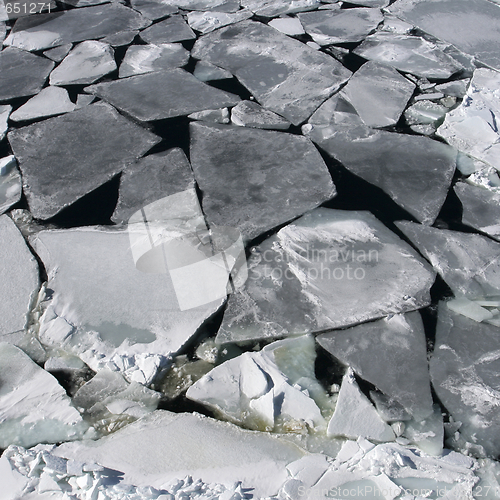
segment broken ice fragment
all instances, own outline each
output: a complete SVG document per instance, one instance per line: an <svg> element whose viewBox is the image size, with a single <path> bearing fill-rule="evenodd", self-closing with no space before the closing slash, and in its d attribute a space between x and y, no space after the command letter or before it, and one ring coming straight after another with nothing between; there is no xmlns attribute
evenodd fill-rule
<svg viewBox="0 0 500 500"><path fill-rule="evenodd" d="M459 297L451 300L446 303L447 307L454 312L462 314L467 317L475 321L480 322L493 318L493 314L489 310L482 307L476 302L468 299L464 297Z"/></svg>
<svg viewBox="0 0 500 500"><path fill-rule="evenodd" d="M334 437L339 436L344 436L351 439L356 439L362 437L380 442L394 441L395 436L390 426L383 422L376 410L368 399L360 390L355 380L353 372L350 368L343 377L341 388L334 413L328 425L328 436Z"/></svg>
<svg viewBox="0 0 500 500"><path fill-rule="evenodd" d="M390 11L399 17L417 26L422 30L448 43L452 44L457 48L489 66L500 69L500 39L498 26L500 26L500 7L486 0L437 0L430 2L419 0L399 0L390 7ZM450 22L450 11L453 16L453 22Z"/></svg>
<svg viewBox="0 0 500 500"><path fill-rule="evenodd" d="M38 94L10 115L11 121L21 121L57 115L73 111L76 105L70 100L67 89L52 86L45 88Z"/></svg>
<svg viewBox="0 0 500 500"><path fill-rule="evenodd" d="M496 71L484 68L480 68L475 71L466 96L461 105L448 113L443 124L439 127L437 134L442 137L450 144L463 152L500 170L500 160L498 159L500 151L500 134L497 124L497 118L500 114L500 74Z"/></svg>
<svg viewBox="0 0 500 500"><path fill-rule="evenodd" d="M336 10L330 12L326 11L318 11L309 13L299 14L300 21L306 32L312 37L314 41L321 45L328 45L338 43L358 42L364 39L369 34L374 32L377 26L382 22L383 18L382 14L379 9L361 8L356 9Z"/></svg>
<svg viewBox="0 0 500 500"><path fill-rule="evenodd" d="M464 296L471 299L500 295L500 243L484 236L456 231L427 227L410 222L396 222L397 227L403 232L429 261L452 290L457 297Z"/></svg>
<svg viewBox="0 0 500 500"><path fill-rule="evenodd" d="M160 0L131 0L131 7L135 10L139 12L148 19L154 20L161 19L178 12L177 6L172 4L166 3Z"/></svg>
<svg viewBox="0 0 500 500"><path fill-rule="evenodd" d="M247 8L257 15L267 17L276 17L280 15L306 11L315 9L322 4L319 0L296 0L292 2L285 0L241 0L241 5L246 8Z"/></svg>
<svg viewBox="0 0 500 500"><path fill-rule="evenodd" d="M230 120L229 117L229 112L228 108L220 108L222 109L209 110L201 111L188 115L188 118L195 120L204 121L213 123L228 124Z"/></svg>
<svg viewBox="0 0 500 500"><path fill-rule="evenodd" d="M255 248L249 261L249 276L244 289L230 296L217 339L219 343L243 341L249 339L280 337L308 332L318 332L352 325L393 313L406 312L429 304L429 291L435 276L426 262L407 245L368 212L344 211L318 208L290 224Z"/></svg>
<svg viewBox="0 0 500 500"><path fill-rule="evenodd" d="M446 107L428 100L419 100L405 111L404 116L408 125L433 125L433 129L434 131L438 124L443 119L448 111Z"/></svg>
<svg viewBox="0 0 500 500"><path fill-rule="evenodd" d="M212 125L194 122L190 124L191 138L191 161L197 182L204 194L202 204L209 224L239 228L247 241L317 206L335 195L335 188L325 164L320 155L311 142L304 137L285 133L222 125ZM280 196L275 196L279 190Z"/></svg>
<svg viewBox="0 0 500 500"><path fill-rule="evenodd" d="M418 422L432 413L432 401L427 363L425 334L422 321L418 311L403 315L396 315L374 322L362 324L349 329L320 335L317 340L328 352L345 364L351 367L360 377L376 386L382 392L402 405Z"/></svg>
<svg viewBox="0 0 500 500"><path fill-rule="evenodd" d="M113 3L84 8L67 10L68 11L32 15L18 19L4 44L14 46L25 50L36 51L80 41L101 38L127 30L142 29L152 23L137 12L118 3Z"/></svg>
<svg viewBox="0 0 500 500"><path fill-rule="evenodd" d="M110 179L123 169L123 165L138 158L160 140L157 136L126 119L109 105L100 103L84 107L70 113L14 130L8 134L8 139L18 161L23 177L24 188L32 214L38 218L47 219Z"/></svg>
<svg viewBox="0 0 500 500"><path fill-rule="evenodd" d="M43 54L50 59L56 62L62 61L73 47L72 42L67 44L58 46L54 48L44 51Z"/></svg>
<svg viewBox="0 0 500 500"><path fill-rule="evenodd" d="M492 192L486 189L461 182L456 184L454 189L463 206L462 222L483 232L488 234L496 239L500 239L500 193Z"/></svg>
<svg viewBox="0 0 500 500"><path fill-rule="evenodd" d="M173 69L134 76L124 79L94 85L85 89L86 92L94 94L140 121L150 121L186 115L197 111L235 105L240 101L239 97L204 84L189 73L180 69Z"/></svg>
<svg viewBox="0 0 500 500"><path fill-rule="evenodd" d="M446 83L440 84L435 87L437 91L441 92L447 96L449 96L461 98L465 97L470 80L468 78L464 80L457 80Z"/></svg>
<svg viewBox="0 0 500 500"><path fill-rule="evenodd" d="M16 48L8 47L0 52L0 102L19 97L29 96L37 94L42 88L49 74L54 66L54 62L42 57L37 56Z"/></svg>
<svg viewBox="0 0 500 500"><path fill-rule="evenodd" d="M204 34L208 33L216 29L248 19L253 16L253 12L243 9L235 13L213 12L192 12L188 13L187 20L189 25L192 29Z"/></svg>
<svg viewBox="0 0 500 500"><path fill-rule="evenodd" d="M23 330L27 326L28 314L39 287L38 264L26 245L23 237L11 219L6 215L1 215L0 220L0 232L2 244L0 248L0 273L2 277L0 281L0 296L2 297L0 315L0 340L9 341L9 334Z"/></svg>
<svg viewBox="0 0 500 500"><path fill-rule="evenodd" d="M230 71L256 98L262 106L281 115L296 125L307 119L317 107L346 81L350 73L338 62L326 54L315 51L300 42L280 33L273 28L254 21L243 21L235 25L220 29L202 37L196 42L192 52L193 57L204 60ZM269 51L271 45L273 50Z"/></svg>
<svg viewBox="0 0 500 500"><path fill-rule="evenodd" d="M119 77L121 78L133 75L142 74L160 70L184 66L189 61L189 52L183 48L181 44L169 44L149 45L134 45L128 48L119 70Z"/></svg>
<svg viewBox="0 0 500 500"><path fill-rule="evenodd" d="M181 15L174 15L142 31L140 35L145 42L153 44L157 44L177 42L194 39L196 36Z"/></svg>
<svg viewBox="0 0 500 500"><path fill-rule="evenodd" d="M412 418L410 414L394 399L380 392L374 391L370 391L370 398L374 403L378 412L382 419L388 423L395 423L399 421L406 421Z"/></svg>
<svg viewBox="0 0 500 500"><path fill-rule="evenodd" d="M462 69L458 62L446 54L434 45L426 40L417 36L400 35L387 32L380 32L367 37L353 52L366 59L375 61L415 75L438 79L447 79Z"/></svg>
<svg viewBox="0 0 500 500"><path fill-rule="evenodd" d="M180 311L174 288L169 275L152 272L143 272L136 267L131 250L128 231L114 229L82 228L71 230L53 230L43 231L34 236L32 244L44 262L49 278L48 287L55 292L50 306L41 321L41 328L47 331L43 339L48 339L56 321L65 321L71 327L65 338L58 342L59 346L79 356L95 371L108 368L122 372L128 380L148 385L165 365L170 355L178 351L196 331L199 326L220 307L221 300L186 311Z"/></svg>
<svg viewBox="0 0 500 500"><path fill-rule="evenodd" d="M353 75L346 86L342 89L342 93L353 106L365 124L371 127L383 127L396 124L407 103L415 89L415 85L401 75L393 68L381 65L372 61L368 61Z"/></svg>
<svg viewBox="0 0 500 500"><path fill-rule="evenodd" d="M117 68L114 56L114 51L109 45L98 41L89 40L76 45L50 75L50 85L57 85L89 84L94 82Z"/></svg>
<svg viewBox="0 0 500 500"><path fill-rule="evenodd" d="M131 44L136 36L139 34L139 30L129 30L120 32L106 37L100 40L104 43L106 43L114 47L120 47Z"/></svg>
<svg viewBox="0 0 500 500"><path fill-rule="evenodd" d="M221 422L197 414L168 412L157 410L111 435L96 441L63 444L57 448L54 455L85 462L92 461L123 473L122 483L150 486L160 489L174 479L191 475L195 480L200 478L205 482L232 484L240 481L243 487L252 489L252 494L259 498L274 495L287 478L286 465L303 457L305 452L290 442L262 433L247 431L226 422Z"/></svg>
<svg viewBox="0 0 500 500"><path fill-rule="evenodd" d="M6 211L21 199L22 189L21 177L18 169L17 168L17 162L14 156L12 155L4 158L0 158L0 215Z"/></svg>
<svg viewBox="0 0 500 500"><path fill-rule="evenodd" d="M459 428L460 433L470 444L483 448L486 455L497 458L500 439L499 417L500 411L499 370L499 327L477 322L453 312L442 302L439 308L435 347L430 362L430 375L436 393L455 421L463 423Z"/></svg>
<svg viewBox="0 0 500 500"><path fill-rule="evenodd" d="M291 124L286 120L280 116L262 107L254 101L242 101L231 110L231 122L235 125L242 126L265 129L270 129L285 130L289 128Z"/></svg>
<svg viewBox="0 0 500 500"><path fill-rule="evenodd" d="M445 144L423 137L371 129L365 126L359 117L345 100L336 95L324 103L311 118L305 132L310 138L329 154L342 163L349 171L382 189L398 204L424 224L433 224L445 200L454 174L457 154L455 149Z"/></svg>
<svg viewBox="0 0 500 500"><path fill-rule="evenodd" d="M27 448L39 443L56 442L81 439L88 426L82 419L79 413L71 404L70 400L55 378L36 364L22 351L16 347L7 343L0 343L0 375L2 382L2 388L0 392L0 447L5 448L11 444L17 444Z"/></svg>
<svg viewBox="0 0 500 500"><path fill-rule="evenodd" d="M214 80L216 80L232 78L233 76L230 72L204 61L197 61L196 65L193 73L196 78L203 82Z"/></svg>
<svg viewBox="0 0 500 500"><path fill-rule="evenodd" d="M10 115L12 110L12 106L8 105L0 105L0 142L4 138L8 130L8 119Z"/></svg>
<svg viewBox="0 0 500 500"><path fill-rule="evenodd" d="M194 179L190 165L185 155L181 149L175 148L164 152L147 156L127 166L120 177L119 199L115 210L111 218L114 223L126 223L133 214L147 205L170 195L181 192L194 187Z"/></svg>
<svg viewBox="0 0 500 500"><path fill-rule="evenodd" d="M288 17L283 18L279 18L271 20L268 25L287 35L293 36L296 35L301 35L305 33L303 26L298 18Z"/></svg>

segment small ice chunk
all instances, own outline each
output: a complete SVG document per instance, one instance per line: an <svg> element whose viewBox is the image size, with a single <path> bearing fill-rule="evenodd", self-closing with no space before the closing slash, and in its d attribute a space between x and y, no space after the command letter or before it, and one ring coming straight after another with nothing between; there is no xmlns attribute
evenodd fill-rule
<svg viewBox="0 0 500 500"><path fill-rule="evenodd" d="M433 93L426 93L418 95L414 98L415 103L416 102L424 100L431 100L429 101L442 99L444 96L444 94L439 92L435 92Z"/></svg>
<svg viewBox="0 0 500 500"><path fill-rule="evenodd" d="M436 85L435 89L440 92L447 96L462 98L466 96L468 86L470 82L470 79L465 79L461 80L457 80L442 84Z"/></svg>
<svg viewBox="0 0 500 500"><path fill-rule="evenodd" d="M17 162L14 156L12 155L4 158L0 158L0 214L2 214L21 199L22 191L22 183L20 174L17 168Z"/></svg>
<svg viewBox="0 0 500 500"><path fill-rule="evenodd" d="M376 410L368 399L360 390L355 380L352 370L348 369L342 381L341 388L334 413L329 423L327 432L329 437L344 436L350 439L356 439L361 436L376 441L382 442L393 441L395 436L390 426L381 419Z"/></svg>
<svg viewBox="0 0 500 500"><path fill-rule="evenodd" d="M161 70L184 66L189 61L189 53L181 44L166 43L155 45L151 44L147 45L133 45L128 48L119 70L119 78Z"/></svg>
<svg viewBox="0 0 500 500"><path fill-rule="evenodd" d="M375 391L370 391L370 397L374 403L379 414L383 420L389 423L394 423L394 422L410 420L411 416L400 403L399 403L393 398L391 398L382 393Z"/></svg>
<svg viewBox="0 0 500 500"><path fill-rule="evenodd" d="M231 121L234 125L265 129L270 129L285 130L289 128L291 123L275 113L264 108L254 101L242 101L231 110Z"/></svg>
<svg viewBox="0 0 500 500"><path fill-rule="evenodd" d="M142 31L140 35L145 42L152 44L159 44L177 42L194 39L197 37L181 15L173 15L163 21L161 21Z"/></svg>
<svg viewBox="0 0 500 500"><path fill-rule="evenodd" d="M230 122L229 116L229 112L228 108L219 108L221 109L207 110L201 111L188 115L188 118L195 120L216 123L226 124Z"/></svg>
<svg viewBox="0 0 500 500"><path fill-rule="evenodd" d="M401 71L428 78L447 79L462 69L460 64L442 51L438 47L424 39L416 36L394 34L389 32L380 32L367 37L353 52L366 59L376 61L393 67Z"/></svg>
<svg viewBox="0 0 500 500"><path fill-rule="evenodd" d="M77 100L76 105L74 110L79 109L92 103L96 99L95 96L86 94L78 94L77 96Z"/></svg>
<svg viewBox="0 0 500 500"><path fill-rule="evenodd" d="M337 43L358 42L362 40L369 34L374 32L377 27L383 20L383 16L379 9L365 8L357 8L355 9L337 9L330 11L319 11L301 14L298 17L305 31L312 37L314 41L320 45L328 45Z"/></svg>
<svg viewBox="0 0 500 500"><path fill-rule="evenodd" d="M23 351L12 345L5 343L0 343L0 376L2 383L0 394L0 447L5 448L11 444L17 444L25 447L29 447L42 442L59 442L77 439L81 439L88 426L84 422L78 412L71 404L70 400L55 378L32 361Z"/></svg>
<svg viewBox="0 0 500 500"><path fill-rule="evenodd" d="M115 48L120 47L131 44L136 36L139 34L139 30L129 30L125 31L110 35L100 40L104 43L106 43Z"/></svg>
<svg viewBox="0 0 500 500"><path fill-rule="evenodd" d="M188 23L191 28L203 34L205 34L222 27L237 23L244 20L248 19L253 16L252 12L246 9L242 9L235 13L215 12L214 11L208 12L192 12L188 13L187 18Z"/></svg>
<svg viewBox="0 0 500 500"><path fill-rule="evenodd" d="M203 82L215 80L228 79L232 78L233 76L230 72L204 61L198 61L195 66L193 74L196 78Z"/></svg>
<svg viewBox="0 0 500 500"><path fill-rule="evenodd" d="M483 232L490 235L496 239L500 239L500 193L492 192L483 188L461 182L456 184L454 189L463 206L462 222Z"/></svg>
<svg viewBox="0 0 500 500"><path fill-rule="evenodd" d="M58 66L50 75L50 85L57 85L89 84L94 82L110 72L114 71L117 67L114 57L114 51L109 45L98 41L89 40L81 43L74 47Z"/></svg>
<svg viewBox="0 0 500 500"><path fill-rule="evenodd" d="M488 310L480 306L479 304L464 297L459 297L451 300L446 303L448 308L455 312L463 315L475 321L480 322L493 318L493 314Z"/></svg>
<svg viewBox="0 0 500 500"><path fill-rule="evenodd" d="M73 111L76 105L71 101L67 90L56 86L50 86L43 89L39 94L32 98L22 106L9 116L12 121L21 121L57 115Z"/></svg>
<svg viewBox="0 0 500 500"><path fill-rule="evenodd" d="M51 49L44 51L43 54L50 59L56 62L61 62L67 55L73 47L72 42L67 44L61 45Z"/></svg>
<svg viewBox="0 0 500 500"><path fill-rule="evenodd" d="M177 6L169 3L166 3L160 0L131 0L131 5L133 9L141 13L146 18L154 21L160 19L162 19L172 14L176 14L179 10Z"/></svg>
<svg viewBox="0 0 500 500"><path fill-rule="evenodd" d="M427 125L431 124L437 126L439 123L445 116L448 111L446 107L428 100L420 100L407 109L404 114L407 124L412 125Z"/></svg>
<svg viewBox="0 0 500 500"><path fill-rule="evenodd" d="M8 119L12 110L12 106L8 105L0 105L0 142L4 138L7 132L8 128Z"/></svg>
<svg viewBox="0 0 500 500"><path fill-rule="evenodd" d="M353 75L347 84L342 90L342 94L353 106L365 124L371 127L383 127L396 124L415 89L415 85L391 67L385 66L369 60Z"/></svg>
<svg viewBox="0 0 500 500"><path fill-rule="evenodd" d="M443 449L444 431L442 411L440 405L434 405L433 412L423 420L418 421L414 420L406 421L402 436L407 439L412 443L418 446L421 450L430 455L439 456L443 453Z"/></svg>
<svg viewBox="0 0 500 500"><path fill-rule="evenodd" d="M321 5L320 0L295 0L291 2L288 0L241 0L241 5L255 13L256 15L266 17L276 17L280 15L301 12L315 9Z"/></svg>
<svg viewBox="0 0 500 500"><path fill-rule="evenodd" d="M292 36L301 35L305 33L304 29L299 19L294 17L286 17L282 18L278 18L271 20L268 24L279 31L287 35Z"/></svg>

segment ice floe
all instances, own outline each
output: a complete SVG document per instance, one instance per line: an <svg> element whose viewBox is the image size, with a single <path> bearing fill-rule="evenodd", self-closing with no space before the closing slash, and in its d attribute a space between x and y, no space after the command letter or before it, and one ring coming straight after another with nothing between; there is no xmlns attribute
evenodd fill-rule
<svg viewBox="0 0 500 500"><path fill-rule="evenodd" d="M21 199L22 191L22 183L20 174L17 168L17 162L14 156L12 155L0 159L0 214L4 213L4 212Z"/></svg>
<svg viewBox="0 0 500 500"><path fill-rule="evenodd" d="M161 21L142 31L140 35L145 42L152 44L157 44L177 42L194 39L197 38L182 16L178 15L173 15L165 20Z"/></svg>
<svg viewBox="0 0 500 500"><path fill-rule="evenodd" d="M253 12L243 9L235 13L215 12L190 12L187 17L188 24L192 29L204 34L208 33L216 29L248 19L253 16Z"/></svg>
<svg viewBox="0 0 500 500"><path fill-rule="evenodd" d="M253 101L242 101L231 110L231 122L235 125L255 128L268 129L287 130L291 124L286 120L280 116L262 107L257 103Z"/></svg>

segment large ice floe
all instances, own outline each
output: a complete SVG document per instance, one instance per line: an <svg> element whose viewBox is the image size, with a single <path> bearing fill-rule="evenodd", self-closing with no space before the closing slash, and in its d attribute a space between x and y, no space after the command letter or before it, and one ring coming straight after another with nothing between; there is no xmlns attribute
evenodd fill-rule
<svg viewBox="0 0 500 500"><path fill-rule="evenodd" d="M16 1L0 5L0 254L0 500L300 500L365 498L387 500L492 500L500 496L500 174L498 119L500 111L500 0L67 0L37 4L36 14Z"/></svg>

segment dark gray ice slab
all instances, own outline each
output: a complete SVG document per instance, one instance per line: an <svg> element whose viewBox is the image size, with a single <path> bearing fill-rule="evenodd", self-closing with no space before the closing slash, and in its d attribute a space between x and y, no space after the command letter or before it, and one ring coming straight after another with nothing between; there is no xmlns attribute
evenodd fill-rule
<svg viewBox="0 0 500 500"><path fill-rule="evenodd" d="M149 25L151 21L141 16L138 12L119 4L113 3L47 14L32 15L18 19L4 43L26 50L41 50L73 42L77 42L90 39L98 39L127 30L142 29Z"/></svg>
<svg viewBox="0 0 500 500"><path fill-rule="evenodd" d="M415 85L393 68L379 64L373 61L368 61L352 76L348 83L342 90L343 94L353 106L366 125L373 127L383 127L396 124L415 89Z"/></svg>
<svg viewBox="0 0 500 500"><path fill-rule="evenodd" d="M483 188L465 183L457 183L454 189L461 202L463 207L462 222L483 232L488 234L496 239L500 239L500 193L493 192Z"/></svg>
<svg viewBox="0 0 500 500"><path fill-rule="evenodd" d="M253 13L247 9L243 9L234 13L212 12L190 12L187 17L188 24L192 29L204 34L228 25L234 24L252 17Z"/></svg>
<svg viewBox="0 0 500 500"><path fill-rule="evenodd" d="M497 458L500 445L500 364L499 356L500 348L500 328L490 325L477 322L449 310L445 303L440 303L435 346L430 362L430 373L433 386L440 400L456 422L462 422L459 431L463 438L471 444L473 450L481 445L488 456Z"/></svg>
<svg viewBox="0 0 500 500"><path fill-rule="evenodd" d="M117 223L128 222L130 216L147 205L162 198L194 187L194 177L189 162L181 149L177 148L165 152L147 156L126 167L122 174L120 181L119 196L117 206L112 216L112 220Z"/></svg>
<svg viewBox="0 0 500 500"><path fill-rule="evenodd" d="M353 52L363 58L391 66L401 71L428 78L447 79L463 68L457 61L446 54L436 46L420 37L414 36L395 34L387 32L379 32L366 38Z"/></svg>
<svg viewBox="0 0 500 500"><path fill-rule="evenodd" d="M54 48L44 51L43 54L50 59L56 62L62 61L73 47L72 42L67 44L58 46Z"/></svg>
<svg viewBox="0 0 500 500"><path fill-rule="evenodd" d="M106 37L100 40L114 47L119 47L129 45L140 32L137 30L127 30Z"/></svg>
<svg viewBox="0 0 500 500"><path fill-rule="evenodd" d="M140 12L144 16L149 19L154 20L163 18L169 15L177 13L178 9L175 5L171 5L161 1L162 0L131 0L131 4L132 8Z"/></svg>
<svg viewBox="0 0 500 500"><path fill-rule="evenodd" d="M22 330L27 326L28 314L39 287L39 274L38 265L34 257L29 250L20 232L11 219L6 215L1 215L0 220L0 239L2 243L0 247L0 295L1 299L0 304L0 340L9 342L8 335Z"/></svg>
<svg viewBox="0 0 500 500"><path fill-rule="evenodd" d="M231 73L210 63L203 61L198 61L195 66L194 72L193 73L196 78L204 82L213 80L217 80L231 78L234 76Z"/></svg>
<svg viewBox="0 0 500 500"><path fill-rule="evenodd" d="M8 105L0 105L0 141L4 138L8 130L8 120L12 110L12 106Z"/></svg>
<svg viewBox="0 0 500 500"><path fill-rule="evenodd" d="M231 120L234 125L265 129L278 129L285 130L289 128L291 124L286 120L280 116L264 108L254 101L242 101L231 110Z"/></svg>
<svg viewBox="0 0 500 500"><path fill-rule="evenodd" d="M186 115L197 111L235 105L241 100L238 96L206 85L189 73L181 69L173 69L134 76L115 81L98 84L85 88L86 92L94 94L135 118L141 121L150 121Z"/></svg>
<svg viewBox="0 0 500 500"><path fill-rule="evenodd" d="M150 45L134 45L128 48L119 70L119 77L121 78L129 76L184 66L189 61L189 52L183 48L181 44L169 44Z"/></svg>
<svg viewBox="0 0 500 500"><path fill-rule="evenodd" d="M348 170L385 191L393 200L420 221L426 224L433 224L446 198L455 169L457 152L452 147L425 137L371 129L365 126L342 99L335 96L321 106L311 118L312 129L308 133L309 137L330 155L342 163ZM350 112L338 111L346 108ZM306 125L306 132L311 125Z"/></svg>
<svg viewBox="0 0 500 500"><path fill-rule="evenodd" d="M212 63L229 71L236 76L241 83L249 89L261 105L283 116L296 125L307 119L322 102L336 91L342 83L348 79L351 73L333 58L283 34L273 28L254 21L244 21L235 25L221 29L200 38L196 43L192 52L193 57Z"/></svg>
<svg viewBox="0 0 500 500"><path fill-rule="evenodd" d="M321 5L320 0L298 0L291 2L288 0L241 0L241 5L246 8L247 8L259 16L270 17L276 17L280 15L313 10Z"/></svg>
<svg viewBox="0 0 500 500"><path fill-rule="evenodd" d="M470 299L480 298L500 295L500 243L484 236L456 231L426 227L415 223L403 222L395 223L429 261L453 291L456 296L465 296Z"/></svg>
<svg viewBox="0 0 500 500"><path fill-rule="evenodd" d="M7 48L0 52L0 102L19 97L30 96L37 94L41 90L54 66L54 62L42 57L37 56L16 48Z"/></svg>
<svg viewBox="0 0 500 500"><path fill-rule="evenodd" d="M306 32L320 45L326 45L361 41L368 35L374 32L377 27L383 20L383 15L379 9L363 8L355 9L341 9L330 11L320 11L304 13L298 16Z"/></svg>
<svg viewBox="0 0 500 500"><path fill-rule="evenodd" d="M452 44L463 52L474 56L480 61L495 68L500 70L500 7L486 0L435 0L431 2L420 0L400 0L389 8L394 14L417 26L424 31L442 40Z"/></svg>
<svg viewBox="0 0 500 500"><path fill-rule="evenodd" d="M417 421L429 416L433 412L426 348L426 341L423 323L419 312L412 312L405 315L395 315L373 322L362 324L346 330L337 331L321 335L317 339L320 345L341 362L351 367L361 377L374 385L385 394L400 403Z"/></svg>
<svg viewBox="0 0 500 500"><path fill-rule="evenodd" d="M197 182L203 193L203 208L208 222L220 226L230 226L239 229L247 241L314 208L335 195L335 188L325 163L312 143L305 137L278 132L230 126L202 124L198 122L190 125L191 141L190 157Z"/></svg>
<svg viewBox="0 0 500 500"><path fill-rule="evenodd" d="M318 208L286 226L254 249L249 260L248 280L242 290L230 296L217 340L222 343L301 334L307 332L320 332L352 325L391 314L410 311L430 304L429 291L436 277L429 265L407 244L390 231L369 212L346 211Z"/></svg>
<svg viewBox="0 0 500 500"><path fill-rule="evenodd" d="M12 131L7 135L22 172L24 189L33 217L47 219L105 182L122 170L124 165L140 157L160 140L157 136L124 118L110 106L102 103L83 107L76 111L54 118Z"/></svg>
<svg viewBox="0 0 500 500"><path fill-rule="evenodd" d="M181 15L173 15L165 20L155 24L141 32L141 38L148 43L156 44L176 42L193 39L197 37Z"/></svg>

